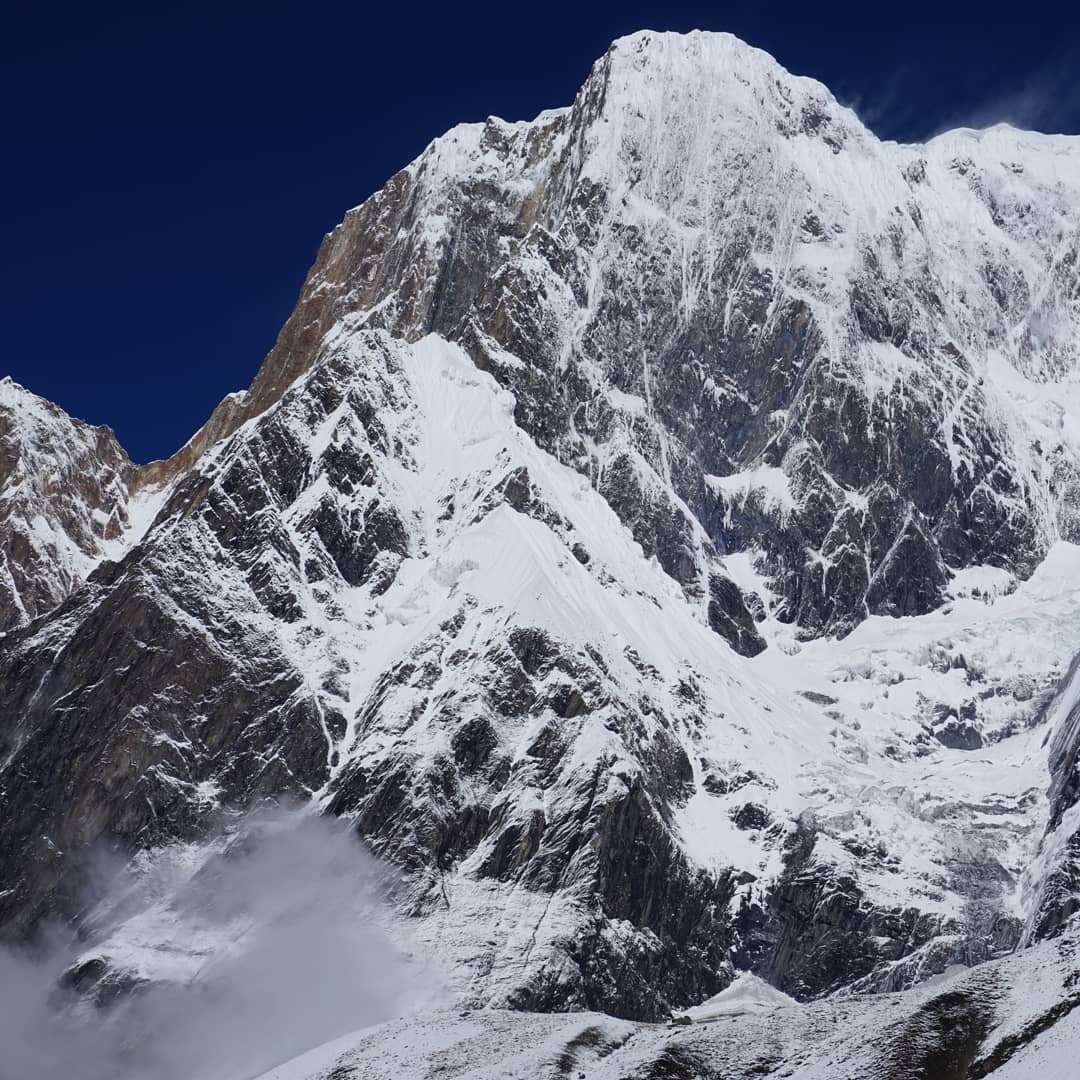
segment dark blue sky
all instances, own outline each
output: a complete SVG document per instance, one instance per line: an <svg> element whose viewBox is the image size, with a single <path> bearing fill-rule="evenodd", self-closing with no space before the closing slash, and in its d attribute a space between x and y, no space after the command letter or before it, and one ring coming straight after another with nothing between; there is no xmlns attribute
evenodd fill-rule
<svg viewBox="0 0 1080 1080"><path fill-rule="evenodd" d="M986 124L1001 119L1044 130L1080 133L1080 19L1070 3L1010 5L999 17L989 5L939 4L562 2L441 5L285 2L260 4L27 5L0 21L3 246L0 303L4 332L1 371L93 423L110 423L136 461L167 455L184 442L224 394L247 385L289 311L323 233L451 124L492 114L515 120L567 103L611 38L640 28L728 30L773 53L787 68L825 81L882 136L912 140L960 123Z"/></svg>

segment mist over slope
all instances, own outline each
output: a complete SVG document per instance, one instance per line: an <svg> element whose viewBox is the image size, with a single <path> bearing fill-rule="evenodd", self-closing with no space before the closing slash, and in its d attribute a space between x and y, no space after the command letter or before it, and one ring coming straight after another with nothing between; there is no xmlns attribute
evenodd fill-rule
<svg viewBox="0 0 1080 1080"><path fill-rule="evenodd" d="M231 821L208 844L164 849L119 872L114 864L102 873L106 894L82 919L78 938L56 929L33 949L0 951L0 993L5 1003L0 1028L5 1074L48 1079L117 1080L128 1078L229 1080L254 1074L360 1024L380 1022L439 997L433 970L402 954L387 935L382 907L390 879L373 864L355 837L342 826L300 811L261 812Z"/></svg>

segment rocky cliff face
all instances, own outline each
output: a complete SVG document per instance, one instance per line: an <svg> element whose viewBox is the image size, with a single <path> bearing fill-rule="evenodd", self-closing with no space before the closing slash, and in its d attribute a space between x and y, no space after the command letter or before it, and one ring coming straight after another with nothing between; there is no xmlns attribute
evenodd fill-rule
<svg viewBox="0 0 1080 1080"><path fill-rule="evenodd" d="M990 563L1028 574L1056 536L1072 536L1076 450L1045 387L1072 372L1078 356L1076 142L1001 129L947 134L922 147L882 145L819 84L790 76L765 55L723 35L643 35L621 41L599 62L572 107L517 126L494 120L450 131L328 237L294 316L255 385L259 399L308 361L312 340L348 313L407 338L433 331L456 341L515 394L518 421L543 447L588 476L626 516L654 491L676 495L675 521L696 516L719 551L748 551L773 592L779 616L814 633L848 631L869 613L920 614L942 602L951 569ZM628 519L637 539L684 585L695 586L682 523L667 535Z"/></svg>
<svg viewBox="0 0 1080 1080"><path fill-rule="evenodd" d="M16 590L0 642L0 921L9 937L77 909L85 854L100 843L129 853L201 836L222 811L270 798L304 799L353 820L374 851L406 872L399 900L423 941L451 959L462 1001L537 1009L584 1007L649 1020L713 994L746 968L796 997L905 988L954 964L991 960L1022 940L1048 865L1064 866L1042 832L1060 833L1076 785L1072 728L1046 748L1055 691L1076 649L1075 481L1080 444L1073 422L1079 329L1080 143L1003 128L946 134L921 147L882 144L823 89L726 35L637 35L615 43L569 107L517 125L491 120L447 133L327 236L295 310L249 391L229 397L175 459L134 470L113 442L27 396L13 398L9 455L11 522L51 521L83 555L75 574L56 543L8 560ZM46 413L55 436L26 436Z"/></svg>

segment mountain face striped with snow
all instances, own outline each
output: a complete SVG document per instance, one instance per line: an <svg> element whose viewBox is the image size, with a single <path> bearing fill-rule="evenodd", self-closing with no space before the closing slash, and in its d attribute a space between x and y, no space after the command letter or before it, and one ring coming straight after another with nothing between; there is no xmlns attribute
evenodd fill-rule
<svg viewBox="0 0 1080 1080"><path fill-rule="evenodd" d="M205 835L225 809L290 797L349 818L374 851L404 872L398 900L421 944L447 960L456 1001L534 1010L585 1008L646 1021L709 998L746 970L795 998L902 990L957 965L993 960L1060 931L1077 904L1076 804L1080 429L1080 140L997 128L947 133L917 147L881 143L824 88L727 35L641 33L614 43L570 106L525 123L464 124L438 139L327 236L294 312L249 390L231 396L173 460L135 468L111 439L5 382L0 407L6 581L0 643L0 924L10 938L75 910L93 845L151 854ZM86 961L103 987L156 976L123 968L124 922L91 941Z"/></svg>

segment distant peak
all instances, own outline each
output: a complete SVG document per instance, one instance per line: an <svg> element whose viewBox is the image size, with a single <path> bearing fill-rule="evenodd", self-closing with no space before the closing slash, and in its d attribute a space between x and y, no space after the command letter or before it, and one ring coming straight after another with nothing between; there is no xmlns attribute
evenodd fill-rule
<svg viewBox="0 0 1080 1080"><path fill-rule="evenodd" d="M13 405L17 403L28 404L34 403L46 406L53 405L48 400L34 393L16 381L9 375L0 378L0 404Z"/></svg>
<svg viewBox="0 0 1080 1080"><path fill-rule="evenodd" d="M19 421L34 424L46 424L54 427L59 424L64 431L81 430L107 434L109 439L115 441L115 434L108 425L97 425L72 415L55 402L28 389L9 375L0 378L0 407L11 411Z"/></svg>

